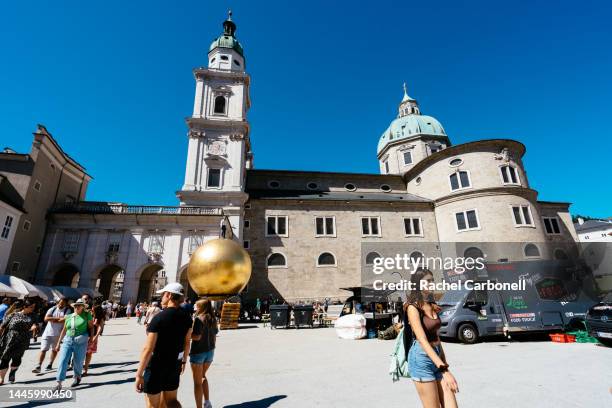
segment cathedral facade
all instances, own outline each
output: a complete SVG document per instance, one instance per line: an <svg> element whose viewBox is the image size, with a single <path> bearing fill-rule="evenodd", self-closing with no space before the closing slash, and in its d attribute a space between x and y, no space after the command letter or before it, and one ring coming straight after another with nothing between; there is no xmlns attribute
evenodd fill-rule
<svg viewBox="0 0 612 408"><path fill-rule="evenodd" d="M574 250L576 238L567 203L537 201L538 192L531 187L522 160L526 147L516 140L492 139L453 145L439 120L421 113L420 105L404 91L396 117L380 137L376 152L381 174L333 173L327 172L263 170L254 168L248 121L250 76L245 72L245 52L236 37L236 26L230 16L223 24L223 33L210 45L207 66L195 69L195 96L193 112L187 120L188 146L184 184L176 194L180 203L175 207L137 206L114 203L78 201L52 207L35 280L42 284L75 285L96 288L107 298L121 277L122 281L121 301L148 299L159 280L187 283L185 270L192 252L202 243L219 237L221 226L252 255L253 272L244 298L251 299L270 295L290 301L304 301L345 298L350 294L340 288L359 286L364 265L371 264L374 253L363 252L364 243L398 244L415 256L427 256L449 242L457 254L484 255L498 262L561 258ZM516 243L512 246L486 245L503 242Z"/></svg>

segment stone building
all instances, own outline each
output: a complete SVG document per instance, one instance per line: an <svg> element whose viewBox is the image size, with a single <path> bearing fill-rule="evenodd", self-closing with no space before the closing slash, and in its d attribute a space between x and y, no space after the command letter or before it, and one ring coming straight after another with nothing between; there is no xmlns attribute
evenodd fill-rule
<svg viewBox="0 0 612 408"><path fill-rule="evenodd" d="M34 138L30 154L21 154L7 148L0 155L0 179L3 185L3 189L22 213L21 217L13 219L11 227L14 239L8 258L0 259L0 267L4 263L5 267L0 269L0 273L8 273L32 281L34 280L41 249L44 244L47 224L46 216L48 209L55 205L79 202L84 199L88 184L91 179L82 166L62 150L57 142L43 125L38 125ZM6 227L10 214L1 219Z"/></svg>
<svg viewBox="0 0 612 408"><path fill-rule="evenodd" d="M72 281L78 276L79 286L97 287L107 297L118 276L124 277L122 302L148 298L155 278L162 272L167 280L186 282L185 270L190 255L199 244L219 236L220 224L225 224L234 239L241 241L253 259L253 272L245 297L250 299L270 295L293 301L348 297L341 288L360 285L363 264L367 266L378 253L363 251L364 245L381 243L399 245L415 257L439 254L448 242L456 255L479 254L499 262L566 257L575 247L576 234L570 218L568 203L537 201L537 191L530 187L522 159L526 147L518 141L503 139L482 140L454 146L438 119L421 114L419 103L405 92L395 119L379 139L377 153L381 174L362 174L253 169L248 117L250 76L246 73L244 50L235 35L236 27L230 16L223 24L223 33L210 45L207 66L195 69L195 98L192 116L187 119L188 147L184 185L176 194L180 202L176 207L131 206L119 203L78 202L51 208L44 248L36 280L47 284ZM515 246L488 245L508 241Z"/></svg>

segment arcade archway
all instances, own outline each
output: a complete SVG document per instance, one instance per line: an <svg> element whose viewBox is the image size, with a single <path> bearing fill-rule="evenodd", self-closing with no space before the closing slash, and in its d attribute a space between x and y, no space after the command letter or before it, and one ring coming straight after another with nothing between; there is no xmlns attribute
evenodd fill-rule
<svg viewBox="0 0 612 408"><path fill-rule="evenodd" d="M165 274L161 265L157 264L152 264L145 267L142 271L140 275L138 293L136 302L149 302L154 295L158 285L165 283Z"/></svg>
<svg viewBox="0 0 612 408"><path fill-rule="evenodd" d="M96 289L101 293L103 298L114 301L120 301L123 289L124 273L123 269L116 265L107 265L100 270L96 284Z"/></svg>
<svg viewBox="0 0 612 408"><path fill-rule="evenodd" d="M77 287L79 282L80 275L77 267L71 264L66 264L59 267L53 277L51 286L62 286Z"/></svg>
<svg viewBox="0 0 612 408"><path fill-rule="evenodd" d="M196 292L195 292L189 283L188 278L187 270L187 266L186 266L182 268L180 275L180 282L183 287L186 291L186 298L194 300L198 298L198 296Z"/></svg>

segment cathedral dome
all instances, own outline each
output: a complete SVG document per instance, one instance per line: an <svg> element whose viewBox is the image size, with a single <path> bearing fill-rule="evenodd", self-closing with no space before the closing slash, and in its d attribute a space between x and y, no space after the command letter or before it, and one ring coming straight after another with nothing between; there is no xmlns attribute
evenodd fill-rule
<svg viewBox="0 0 612 408"><path fill-rule="evenodd" d="M235 50L240 56L244 58L243 49L241 45L235 36L236 25L231 19L232 14L230 10L227 20L223 24L224 32L216 39L212 42L209 49L209 53L216 48L227 48Z"/></svg>
<svg viewBox="0 0 612 408"><path fill-rule="evenodd" d="M430 116L417 114L409 114L411 115L401 116L394 120L381 137L378 144L377 153L379 153L390 143L399 140L412 138L417 135L427 135L447 137L443 127L438 120Z"/></svg>

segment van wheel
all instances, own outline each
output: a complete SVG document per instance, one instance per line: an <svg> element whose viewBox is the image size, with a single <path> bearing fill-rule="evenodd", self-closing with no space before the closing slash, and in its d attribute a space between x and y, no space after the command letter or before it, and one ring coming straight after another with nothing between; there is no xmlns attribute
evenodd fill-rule
<svg viewBox="0 0 612 408"><path fill-rule="evenodd" d="M476 329L473 325L468 323L463 323L465 324L460 325L458 329L458 336L459 340L466 344L473 344L477 342L478 338L478 333Z"/></svg>
<svg viewBox="0 0 612 408"><path fill-rule="evenodd" d="M611 339L607 339L599 338L597 340L604 345L608 347L612 347L612 341Z"/></svg>

